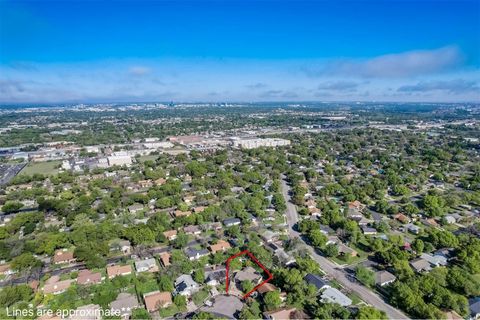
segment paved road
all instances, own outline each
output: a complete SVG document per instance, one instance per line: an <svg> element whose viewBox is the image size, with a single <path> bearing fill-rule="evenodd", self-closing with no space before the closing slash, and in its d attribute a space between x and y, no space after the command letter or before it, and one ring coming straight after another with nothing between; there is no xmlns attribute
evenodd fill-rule
<svg viewBox="0 0 480 320"><path fill-rule="evenodd" d="M299 238L306 246L312 257L320 266L325 273L333 277L348 290L354 292L360 296L362 300L380 310L384 311L390 319L409 319L405 314L387 303L378 295L364 286L351 280L348 276L347 272L326 258L318 254L311 246L307 245L300 235L301 234L292 228L299 220L296 208L290 200L290 188L287 184L283 175L281 185L282 189L282 193L287 203L287 209L286 214L289 227L290 236Z"/></svg>

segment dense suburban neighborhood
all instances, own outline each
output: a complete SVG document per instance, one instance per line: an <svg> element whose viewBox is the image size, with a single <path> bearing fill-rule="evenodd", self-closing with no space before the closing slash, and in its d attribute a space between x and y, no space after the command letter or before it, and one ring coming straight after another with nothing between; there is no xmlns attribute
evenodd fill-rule
<svg viewBox="0 0 480 320"><path fill-rule="evenodd" d="M147 105L119 106L72 106L71 115L59 114L50 108L28 109L24 112L5 111L1 126L0 261L0 318L35 319L156 319L160 318L227 319L405 319L412 318L478 319L480 315L480 168L478 106L454 106L464 113L445 114L440 121L435 107L431 114L406 115L383 109L389 119L366 106L329 110L311 107L265 106L262 113L248 107ZM274 277L270 280L261 267L246 255L231 260L227 287L227 258L247 249Z"/></svg>

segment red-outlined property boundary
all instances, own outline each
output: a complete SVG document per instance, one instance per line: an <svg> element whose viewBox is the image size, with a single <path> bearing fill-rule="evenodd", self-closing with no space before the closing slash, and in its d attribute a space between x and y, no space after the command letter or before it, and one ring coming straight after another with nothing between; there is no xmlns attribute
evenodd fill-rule
<svg viewBox="0 0 480 320"><path fill-rule="evenodd" d="M226 292L228 295L229 285L229 276L230 262L234 259L240 256L244 255L248 255L253 262L254 262L267 274L268 278L256 286L250 291L246 293L243 297L243 299L245 299L251 294L255 291L261 286L273 279L273 276L268 269L265 268L252 253L247 250L244 250L228 258L226 262Z"/></svg>

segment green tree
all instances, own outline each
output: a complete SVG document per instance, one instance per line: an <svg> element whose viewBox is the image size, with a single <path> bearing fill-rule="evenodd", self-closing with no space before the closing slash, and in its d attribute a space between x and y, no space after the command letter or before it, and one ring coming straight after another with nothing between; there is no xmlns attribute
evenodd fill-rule
<svg viewBox="0 0 480 320"><path fill-rule="evenodd" d="M19 256L15 257L11 262L11 268L19 272L24 272L32 270L30 269L38 268L42 266L42 262L36 258L30 253L24 253Z"/></svg>
<svg viewBox="0 0 480 320"><path fill-rule="evenodd" d="M355 273L356 277L360 282L369 287L373 287L375 283L375 279L374 272L371 270L361 265L357 265Z"/></svg>
<svg viewBox="0 0 480 320"><path fill-rule="evenodd" d="M265 307L266 305L267 310L273 310L278 308L281 304L282 303L279 292L277 291L270 291L272 292L267 292L264 297Z"/></svg>
<svg viewBox="0 0 480 320"><path fill-rule="evenodd" d="M132 311L132 316L131 314L130 319L135 320L142 320L151 319L151 317L147 310L142 308L137 308Z"/></svg>
<svg viewBox="0 0 480 320"><path fill-rule="evenodd" d="M361 307L355 315L355 319L363 319L388 320L388 318L385 313L385 312L379 310L373 307L367 306L363 307Z"/></svg>

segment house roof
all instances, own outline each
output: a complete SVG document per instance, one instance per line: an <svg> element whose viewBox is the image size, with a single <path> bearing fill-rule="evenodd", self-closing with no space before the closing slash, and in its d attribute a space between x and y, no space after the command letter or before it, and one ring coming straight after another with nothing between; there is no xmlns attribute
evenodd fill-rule
<svg viewBox="0 0 480 320"><path fill-rule="evenodd" d="M426 253L422 253L420 257L427 261L431 264L437 266L444 266L448 264L448 260L445 256L438 254L431 255L431 254Z"/></svg>
<svg viewBox="0 0 480 320"><path fill-rule="evenodd" d="M90 305L86 305L78 307L75 311L75 313L68 319L75 320L82 320L97 319L100 317L101 311L101 307L97 304L88 304Z"/></svg>
<svg viewBox="0 0 480 320"><path fill-rule="evenodd" d="M67 289L71 286L74 281L75 280L68 279L66 280L60 281L48 284L45 284L43 288L43 292L46 294L58 292L63 291Z"/></svg>
<svg viewBox="0 0 480 320"><path fill-rule="evenodd" d="M100 272L92 273L90 270L86 269L80 271L77 278L77 283L80 284L88 284L92 283L92 284L101 282L101 274Z"/></svg>
<svg viewBox="0 0 480 320"><path fill-rule="evenodd" d="M175 284L176 286L180 284L181 283L185 283L189 286L194 286L198 284L193 280L193 279L191 275L183 274L184 275L180 275L175 281Z"/></svg>
<svg viewBox="0 0 480 320"><path fill-rule="evenodd" d="M462 320L465 319L456 312L457 311L452 310L445 312L446 319L449 320Z"/></svg>
<svg viewBox="0 0 480 320"><path fill-rule="evenodd" d="M247 281L245 280L255 281L262 277L260 276L253 267L247 267L242 270L238 271L235 275L235 280L240 281Z"/></svg>
<svg viewBox="0 0 480 320"><path fill-rule="evenodd" d="M72 251L69 251L57 250L54 255L53 259L54 263L68 262L69 261L74 259L74 255Z"/></svg>
<svg viewBox="0 0 480 320"><path fill-rule="evenodd" d="M169 237L177 235L177 230L170 230L163 232L163 234L166 238L170 238Z"/></svg>
<svg viewBox="0 0 480 320"><path fill-rule="evenodd" d="M214 280L219 281L225 280L226 278L226 270L224 269L220 269L222 270L216 270L209 273L208 274L206 277L206 282L209 282Z"/></svg>
<svg viewBox="0 0 480 320"><path fill-rule="evenodd" d="M314 285L317 289L321 289L327 286L330 286L328 281L327 281L323 279L317 275L311 274L307 274L304 278L305 281L310 284Z"/></svg>
<svg viewBox="0 0 480 320"><path fill-rule="evenodd" d="M410 265L417 271L426 271L431 270L431 268L430 263L426 260L422 258L417 258L410 261Z"/></svg>
<svg viewBox="0 0 480 320"><path fill-rule="evenodd" d="M176 218L177 217L188 216L191 214L191 211L187 211L175 210L174 214Z"/></svg>
<svg viewBox="0 0 480 320"><path fill-rule="evenodd" d="M112 277L124 274L128 274L132 272L132 269L130 265L118 266L120 265L114 265L112 266L108 266L107 269L107 275L110 277Z"/></svg>
<svg viewBox="0 0 480 320"><path fill-rule="evenodd" d="M211 252L215 253L219 251L223 251L231 248L231 245L227 242L223 240L219 240L216 244L214 244L209 247Z"/></svg>
<svg viewBox="0 0 480 320"><path fill-rule="evenodd" d="M135 267L137 270L145 268L149 269L155 267L156 265L156 261L154 258L150 258L148 259L135 261Z"/></svg>
<svg viewBox="0 0 480 320"><path fill-rule="evenodd" d="M165 253L160 254L160 258L162 262L163 265L166 266L170 265L171 264L170 261L171 254L167 252L163 252Z"/></svg>
<svg viewBox="0 0 480 320"><path fill-rule="evenodd" d="M122 292L117 296L116 300L115 300L110 303L110 307L112 311L120 312L122 314L130 314L132 310L140 306L137 300L136 296L128 293Z"/></svg>
<svg viewBox="0 0 480 320"><path fill-rule="evenodd" d="M375 273L375 283L378 285L382 285L396 280L396 276L391 273L387 271L383 270L384 271L379 271Z"/></svg>
<svg viewBox="0 0 480 320"><path fill-rule="evenodd" d="M477 297L477 298L469 300L469 306L471 315L475 316L476 315L480 314L480 297Z"/></svg>
<svg viewBox="0 0 480 320"><path fill-rule="evenodd" d="M265 283L258 288L257 289L256 291L261 294L266 294L264 293L276 291L279 289L274 285L273 284L266 282L268 283Z"/></svg>
<svg viewBox="0 0 480 320"><path fill-rule="evenodd" d="M330 288L327 288L323 291L321 296L323 300L332 303L336 303L342 306L348 306L352 304L352 300L345 295L337 289L332 287L328 287Z"/></svg>
<svg viewBox="0 0 480 320"><path fill-rule="evenodd" d="M191 225L187 226L183 228L184 232L189 233L194 233L199 232L201 231L199 227L195 225Z"/></svg>
<svg viewBox="0 0 480 320"><path fill-rule="evenodd" d="M273 319L295 319L294 316L294 314L297 309L295 308L283 308L277 310L265 312L264 313L265 316L268 316Z"/></svg>
<svg viewBox="0 0 480 320"><path fill-rule="evenodd" d="M209 254L210 252L206 249L197 249L189 247L185 250L185 254L190 258L191 257L204 256Z"/></svg>
<svg viewBox="0 0 480 320"><path fill-rule="evenodd" d="M169 292L165 292L156 291L145 294L144 295L144 299L146 307L148 311L155 311L164 306L169 305L172 303L171 293Z"/></svg>
<svg viewBox="0 0 480 320"><path fill-rule="evenodd" d="M241 220L237 218L229 218L224 220L223 219L223 223L226 225L229 224L233 224L237 223L237 224L241 222Z"/></svg>
<svg viewBox="0 0 480 320"><path fill-rule="evenodd" d="M0 274L6 273L5 272L10 270L10 264L4 264L0 265Z"/></svg>

